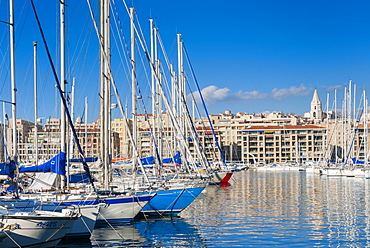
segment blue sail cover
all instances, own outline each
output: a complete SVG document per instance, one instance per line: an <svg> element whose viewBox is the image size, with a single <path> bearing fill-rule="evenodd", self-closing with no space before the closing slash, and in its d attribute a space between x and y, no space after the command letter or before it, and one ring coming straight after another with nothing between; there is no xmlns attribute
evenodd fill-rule
<svg viewBox="0 0 370 248"><path fill-rule="evenodd" d="M366 162L359 160L358 160L354 158L352 158L353 164L363 164Z"/></svg>
<svg viewBox="0 0 370 248"><path fill-rule="evenodd" d="M163 159L163 161L161 162L166 163L170 163L175 162L177 164L181 164L181 156L180 152L177 152L175 156L172 158L167 158Z"/></svg>
<svg viewBox="0 0 370 248"><path fill-rule="evenodd" d="M98 157L86 157L85 160L85 162L94 162L98 161ZM80 162L84 161L80 158L74 158L76 159L71 159L68 161L73 162Z"/></svg>
<svg viewBox="0 0 370 248"><path fill-rule="evenodd" d="M154 156L148 156L150 157L146 157L141 159L142 165L146 165L155 164L155 160Z"/></svg>
<svg viewBox="0 0 370 248"><path fill-rule="evenodd" d="M52 172L61 175L65 175L66 173L65 167L66 165L66 155L65 153L61 151L60 153L45 163L41 165L35 166L25 167L21 167L19 168L19 172L44 172L44 173L48 172Z"/></svg>
<svg viewBox="0 0 370 248"><path fill-rule="evenodd" d="M69 178L69 182L72 183L89 183L89 178L86 172L82 172L84 173L79 173L70 175Z"/></svg>
<svg viewBox="0 0 370 248"><path fill-rule="evenodd" d="M16 165L15 165L14 161L11 161L7 163L0 163L0 175L7 175L11 178L14 178L15 176Z"/></svg>

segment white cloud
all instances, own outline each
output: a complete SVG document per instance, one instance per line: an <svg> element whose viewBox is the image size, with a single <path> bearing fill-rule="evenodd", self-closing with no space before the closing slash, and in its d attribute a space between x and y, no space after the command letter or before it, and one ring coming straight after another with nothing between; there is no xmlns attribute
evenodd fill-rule
<svg viewBox="0 0 370 248"><path fill-rule="evenodd" d="M312 94L312 89L306 87L303 84L299 87L293 86L289 88L281 88L283 89L274 88L271 92L272 99L273 98L279 100L280 100L291 97L304 96L311 94Z"/></svg>
<svg viewBox="0 0 370 248"><path fill-rule="evenodd" d="M267 97L268 94L259 92L260 91L256 91L246 92L239 91L235 94L236 98L245 100L254 99L262 99L266 97Z"/></svg>
<svg viewBox="0 0 370 248"><path fill-rule="evenodd" d="M283 88L281 89L275 88L269 93L263 93L256 90L252 91L239 91L235 94L230 94L230 89L226 87L224 88L219 88L215 85L211 85L201 90L202 95L206 103L207 104L211 104L223 102L226 103L230 101L246 100L263 99L269 96L276 100L280 100L285 99L290 97L305 96L313 93L312 89L305 87L302 83L302 85L298 87L294 86L287 88ZM194 99L198 102L200 102L200 96L198 91L193 93ZM188 97L191 98L190 94Z"/></svg>
<svg viewBox="0 0 370 248"><path fill-rule="evenodd" d="M332 91L341 89L344 87L341 85L334 85L336 86L331 86L327 87L327 91Z"/></svg>
<svg viewBox="0 0 370 248"><path fill-rule="evenodd" d="M213 85L212 85L203 89L202 92L203 96L207 99L222 100L226 99L228 96L228 92L231 90L227 88L226 87L221 89Z"/></svg>
<svg viewBox="0 0 370 248"><path fill-rule="evenodd" d="M228 92L229 94L230 89L226 88L226 87L221 89L216 86L212 85L201 90L202 95L205 102L209 104L216 103L217 101L221 101L226 99L229 95ZM198 91L197 91L192 94L197 102L200 102L200 96Z"/></svg>

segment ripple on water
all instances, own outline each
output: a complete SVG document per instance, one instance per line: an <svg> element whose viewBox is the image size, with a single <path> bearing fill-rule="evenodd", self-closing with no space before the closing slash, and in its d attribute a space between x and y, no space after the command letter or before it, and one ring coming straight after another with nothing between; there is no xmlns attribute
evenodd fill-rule
<svg viewBox="0 0 370 248"><path fill-rule="evenodd" d="M114 226L114 230L108 226L99 226L94 230L90 245L97 247L149 247L267 247L275 246L296 247L370 247L370 180L346 178L330 178L299 172L259 172L250 170L233 174L235 179L229 187L208 186L205 192L188 208L177 218L138 220L130 223Z"/></svg>

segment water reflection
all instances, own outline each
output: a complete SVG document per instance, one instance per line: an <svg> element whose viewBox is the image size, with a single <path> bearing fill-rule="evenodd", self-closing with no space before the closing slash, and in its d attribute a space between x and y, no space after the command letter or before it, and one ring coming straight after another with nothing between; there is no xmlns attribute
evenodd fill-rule
<svg viewBox="0 0 370 248"><path fill-rule="evenodd" d="M236 181L229 188L207 187L206 197L195 202L192 206L193 211L187 211L185 217L193 224L198 223L198 227L205 238L207 246L212 247L230 246L281 245L320 247L337 246L363 247L368 244L369 236L369 218L370 214L369 187L370 180L354 178L330 178L298 172L276 172L249 171L236 174Z"/></svg>
<svg viewBox="0 0 370 248"><path fill-rule="evenodd" d="M167 246L184 247L204 247L203 241L199 235L198 230L181 218L175 217L177 218L163 218L144 220L137 220L129 223L111 226L109 225L101 225L96 228L93 233L93 238L91 239L92 247L125 247L129 246L134 247L163 247Z"/></svg>
<svg viewBox="0 0 370 248"><path fill-rule="evenodd" d="M251 170L235 173L235 180L228 186L223 187L215 186L209 186L201 196L177 218L138 220L126 224L113 226L114 230L108 225L95 227L91 241L85 243L86 246L123 247L254 247L258 245L263 247L270 246L309 247L363 247L370 246L370 180L355 178L330 178L302 172L285 171L255 171Z"/></svg>
<svg viewBox="0 0 370 248"><path fill-rule="evenodd" d="M116 224L112 225L104 224L97 225L93 231L91 239L92 247L112 247L131 246L135 246L145 242L145 239L133 225L132 223L124 223L122 224Z"/></svg>

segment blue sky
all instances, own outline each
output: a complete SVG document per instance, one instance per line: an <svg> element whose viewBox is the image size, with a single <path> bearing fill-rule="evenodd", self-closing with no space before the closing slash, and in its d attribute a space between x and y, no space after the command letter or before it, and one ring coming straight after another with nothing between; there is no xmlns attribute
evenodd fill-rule
<svg viewBox="0 0 370 248"><path fill-rule="evenodd" d="M270 0L252 1L248 0L236 1L202 0L204 1L134 0L126 4L135 7L143 32L148 32L148 17L154 18L169 57L176 65L176 34L181 33L210 113L214 114L226 111L254 113L280 111L302 115L309 110L314 88L317 88L324 107L328 91L333 101L334 88L338 88L338 98L343 95L343 87L347 86L350 79L356 84L358 91L368 90L370 75L370 1L282 1ZM18 95L18 117L33 120L33 108L32 53L32 41L39 41L38 55L39 91L39 113L40 117L58 116L59 107L52 76L30 4L28 0L16 0L15 12L16 24L16 64ZM97 40L88 10L86 1L67 1L68 82L76 76L76 115L82 115L85 97L89 99L89 121L96 120L99 107L98 50ZM56 65L58 65L58 1L47 0L34 0ZM8 27L1 22L0 27L0 100L10 100L8 55ZM112 48L112 61L119 61L114 64L112 70L117 71L115 80L120 87L123 104L130 103L130 87L120 65L116 48ZM115 17L119 19L123 29L128 30L128 19L121 0L114 3ZM0 2L0 20L4 21L8 20L8 0ZM113 46L119 42L115 35L112 39ZM95 0L90 0L95 10L97 5ZM143 86L143 95L149 94ZM126 39L129 40L129 33L125 31Z"/></svg>

